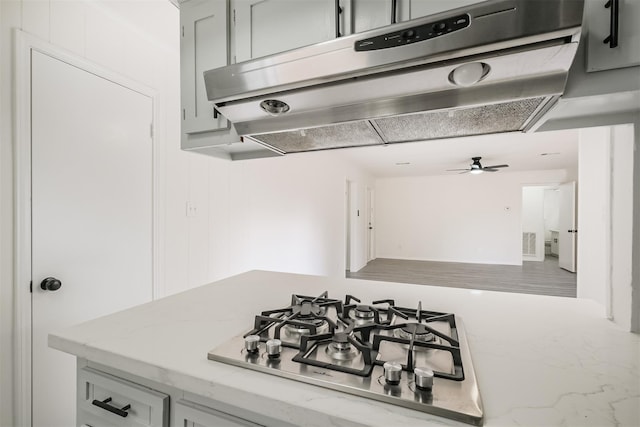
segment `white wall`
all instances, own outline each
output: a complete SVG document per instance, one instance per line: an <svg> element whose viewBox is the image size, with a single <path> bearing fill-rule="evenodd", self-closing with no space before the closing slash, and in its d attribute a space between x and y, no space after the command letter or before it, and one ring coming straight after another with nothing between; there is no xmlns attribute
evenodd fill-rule
<svg viewBox="0 0 640 427"><path fill-rule="evenodd" d="M634 129L633 142L633 155L628 157L633 157L633 171L632 173L634 186L632 192L633 192L632 223L632 257L631 261L632 289L632 296L631 301L623 301L623 304L631 304L631 326L630 330L640 334L640 183L640 114L636 114L636 118L633 125Z"/></svg>
<svg viewBox="0 0 640 427"><path fill-rule="evenodd" d="M632 279L632 250L633 240L631 231L634 227L633 202L634 183L633 176L634 135L632 125L581 129L579 146L580 182L578 200L579 209L578 236L578 297L592 299L600 303L609 317L626 329L632 329L633 292Z"/></svg>
<svg viewBox="0 0 640 427"><path fill-rule="evenodd" d="M611 188L611 227L612 241L611 258L612 262L611 277L612 286L610 299L611 303L610 315L615 322L627 329L632 329L632 245L633 213L633 197L634 187L639 187L640 183L633 180L634 129L632 125L611 127L611 144L612 160L611 165L613 169Z"/></svg>
<svg viewBox="0 0 640 427"><path fill-rule="evenodd" d="M534 186L532 187L524 187L522 190L522 232L531 232L536 233L536 256L522 254L522 261L544 261L544 235L545 191L545 187L541 186Z"/></svg>
<svg viewBox="0 0 640 427"><path fill-rule="evenodd" d="M577 201L578 207L578 221L577 225L579 242L577 250L577 297L593 299L604 307L606 306L607 296L605 291L609 282L609 249L610 237L608 224L610 223L609 213L610 161L610 131L608 127L584 129L579 132L579 180Z"/></svg>
<svg viewBox="0 0 640 427"><path fill-rule="evenodd" d="M348 162L341 159L332 152L322 152L232 163L229 181L229 259L228 274L234 274L251 269L260 269L344 277L346 253L345 240L345 183L347 179L352 182L357 194L352 194L352 219L355 228L351 240L358 248L351 252L351 264L360 268L366 264L366 256L364 238L364 188L373 182L370 177ZM353 216L353 210L360 210L360 217Z"/></svg>
<svg viewBox="0 0 640 427"><path fill-rule="evenodd" d="M376 255L380 258L391 258L478 263L520 265L522 260L521 222L522 218L522 185L552 184L572 179L573 174L563 170L528 172L502 172L494 174L411 177L377 179L376 184Z"/></svg>

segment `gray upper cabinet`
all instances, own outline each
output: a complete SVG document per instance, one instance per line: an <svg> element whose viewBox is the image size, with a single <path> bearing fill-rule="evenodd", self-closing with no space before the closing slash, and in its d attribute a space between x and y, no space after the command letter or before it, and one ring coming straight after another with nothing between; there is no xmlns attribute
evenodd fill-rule
<svg viewBox="0 0 640 427"><path fill-rule="evenodd" d="M377 28L389 25L391 24L392 10L392 0L352 0L346 5L351 7L351 12L353 27L353 33L358 33Z"/></svg>
<svg viewBox="0 0 640 427"><path fill-rule="evenodd" d="M397 16L398 21L405 21L446 11L469 5L483 2L484 0L398 0L398 7Z"/></svg>
<svg viewBox="0 0 640 427"><path fill-rule="evenodd" d="M622 68L640 65L640 0L618 0L617 22L618 28L617 46L611 47L610 43L603 42L611 34L612 15L617 11L604 7L608 0L585 0L585 16L584 21L587 32L587 72Z"/></svg>
<svg viewBox="0 0 640 427"><path fill-rule="evenodd" d="M395 12L393 12L393 0L344 0L340 2L346 10L345 21L350 23L350 32L357 33L390 25L395 14L395 22L401 22L422 17L481 2L486 0L396 0Z"/></svg>
<svg viewBox="0 0 640 427"><path fill-rule="evenodd" d="M234 29L233 33L235 48L234 59L236 63L273 54L329 40L336 37L336 0L232 0Z"/></svg>
<svg viewBox="0 0 640 427"><path fill-rule="evenodd" d="M228 124L225 118L215 113L212 104L207 99L204 83L203 72L207 70L228 65L227 11L227 3L223 1L201 0L191 0L181 4L180 12L181 38L181 86L182 124L183 138L188 138L192 134L227 129Z"/></svg>
<svg viewBox="0 0 640 427"><path fill-rule="evenodd" d="M180 3L180 21L181 43L180 47L181 65L181 148L221 158L234 160L274 156L278 154L250 141L243 141L228 121L221 115L215 112L213 104L208 101L203 76L204 71L228 65L230 54L229 21L229 0L189 0Z"/></svg>

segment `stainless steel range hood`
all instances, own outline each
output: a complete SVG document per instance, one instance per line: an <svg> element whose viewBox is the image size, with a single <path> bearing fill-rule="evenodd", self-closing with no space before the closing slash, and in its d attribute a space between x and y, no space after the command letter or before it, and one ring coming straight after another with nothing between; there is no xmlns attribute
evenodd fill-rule
<svg viewBox="0 0 640 427"><path fill-rule="evenodd" d="M500 132L527 131L552 107L563 92L569 68L576 52L582 19L583 0L491 0L474 5L377 29L266 57L207 71L204 75L208 98L233 125L237 133L282 154L325 149L395 143Z"/></svg>

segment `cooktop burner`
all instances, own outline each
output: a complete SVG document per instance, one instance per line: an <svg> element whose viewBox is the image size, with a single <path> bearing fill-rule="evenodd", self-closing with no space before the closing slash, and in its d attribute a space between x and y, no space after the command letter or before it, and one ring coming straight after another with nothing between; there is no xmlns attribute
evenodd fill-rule
<svg viewBox="0 0 640 427"><path fill-rule="evenodd" d="M483 425L483 409L466 338L461 320L453 314L423 310L419 301L414 308L398 306L393 299L372 301L368 304L351 295L346 295L344 300L330 299L327 291L316 297L293 294L289 305L279 309L264 311L254 317L253 328L209 352L209 359L321 386L477 425Z"/></svg>

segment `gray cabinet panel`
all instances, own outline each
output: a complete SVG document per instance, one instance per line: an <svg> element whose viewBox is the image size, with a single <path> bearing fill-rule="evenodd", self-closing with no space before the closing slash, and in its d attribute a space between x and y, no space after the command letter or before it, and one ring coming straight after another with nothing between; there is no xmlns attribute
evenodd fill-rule
<svg viewBox="0 0 640 427"><path fill-rule="evenodd" d="M486 0L398 0L398 21L404 21L442 12L473 4L480 3Z"/></svg>
<svg viewBox="0 0 640 427"><path fill-rule="evenodd" d="M391 24L391 14L392 4L391 0L351 0L352 13L353 17L353 32L358 33L377 28L389 25Z"/></svg>
<svg viewBox="0 0 640 427"><path fill-rule="evenodd" d="M259 425L235 416L207 407L191 402L183 400L179 400L175 406L175 422L176 426L194 427L258 427Z"/></svg>
<svg viewBox="0 0 640 427"><path fill-rule="evenodd" d="M169 396L159 392L90 368L79 368L78 372L77 385L77 424L95 427L117 426L144 427L169 427ZM126 415L119 415L116 410L125 408ZM106 402L103 407L96 405L95 401ZM110 411L109 408L117 408Z"/></svg>
<svg viewBox="0 0 640 427"><path fill-rule="evenodd" d="M585 5L585 20L587 31L587 72L615 69L640 65L640 0L619 0L618 27L618 47L611 48L608 43L603 42L611 32L610 19L611 10L604 7L606 0L586 0Z"/></svg>
<svg viewBox="0 0 640 427"><path fill-rule="evenodd" d="M207 70L228 65L227 9L227 3L223 1L197 0L191 0L182 4L180 9L181 33L181 88L182 120L182 133L188 135L228 128L228 124L225 118L220 115L214 116L213 104L207 100L206 91L204 83L203 72Z"/></svg>
<svg viewBox="0 0 640 427"><path fill-rule="evenodd" d="M235 62L240 62L328 40L335 38L335 0L234 0L232 3L235 26L234 30L235 44Z"/></svg>

